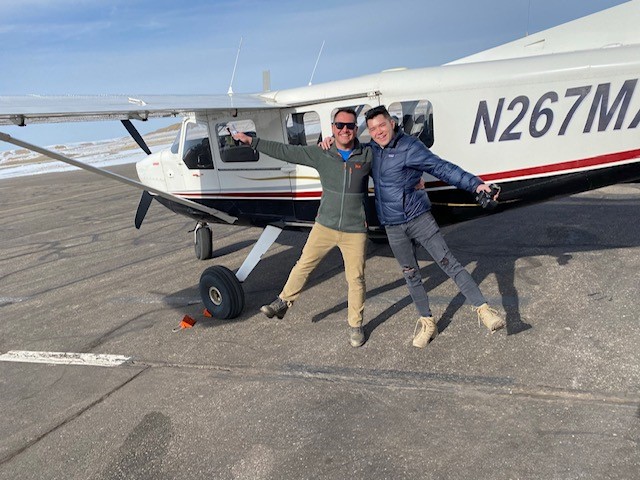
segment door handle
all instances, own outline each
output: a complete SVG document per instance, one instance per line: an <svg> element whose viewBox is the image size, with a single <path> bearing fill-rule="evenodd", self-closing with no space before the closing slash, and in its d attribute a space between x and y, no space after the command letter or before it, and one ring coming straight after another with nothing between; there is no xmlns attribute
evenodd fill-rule
<svg viewBox="0 0 640 480"><path fill-rule="evenodd" d="M280 170L285 173L292 173L296 171L296 167L293 165L288 165L281 167L281 169Z"/></svg>

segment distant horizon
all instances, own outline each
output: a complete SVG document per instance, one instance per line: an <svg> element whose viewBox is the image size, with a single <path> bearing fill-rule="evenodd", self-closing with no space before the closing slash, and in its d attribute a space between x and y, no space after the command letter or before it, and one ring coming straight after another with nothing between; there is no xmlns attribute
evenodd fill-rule
<svg viewBox="0 0 640 480"><path fill-rule="evenodd" d="M141 150L123 128L124 135L110 139L84 140L78 142L60 143L48 147L70 157L96 167L104 168L125 164L134 163L146 157L146 153ZM50 159L20 147L17 147L11 151L0 151L0 180L25 176L79 170L79 168L68 164ZM165 126L144 135L146 142L151 151L155 152L169 147L175 138L176 132ZM179 128L180 122L174 122Z"/></svg>

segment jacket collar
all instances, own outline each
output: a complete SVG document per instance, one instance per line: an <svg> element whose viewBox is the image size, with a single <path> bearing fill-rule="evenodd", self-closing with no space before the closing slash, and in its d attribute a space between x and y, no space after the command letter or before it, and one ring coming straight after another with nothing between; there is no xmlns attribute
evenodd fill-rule
<svg viewBox="0 0 640 480"><path fill-rule="evenodd" d="M396 127L395 134L390 143L385 148L389 147L394 148L396 147L401 138L405 136L405 134L403 130L397 126Z"/></svg>

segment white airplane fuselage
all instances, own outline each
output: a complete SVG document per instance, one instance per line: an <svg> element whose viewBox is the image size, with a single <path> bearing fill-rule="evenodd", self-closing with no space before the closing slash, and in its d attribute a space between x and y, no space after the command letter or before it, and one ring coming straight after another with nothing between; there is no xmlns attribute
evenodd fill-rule
<svg viewBox="0 0 640 480"><path fill-rule="evenodd" d="M313 221L321 193L321 186L315 170L260 155L258 160L226 162L220 144L224 137L221 124L254 125L256 136L285 143L290 140L291 116L313 113L318 134L330 137L332 113L339 107L354 106L362 113L378 104L411 113L417 102L427 105L433 117L428 128L432 128L433 152L488 181L500 183L502 208L510 206L640 178L640 91L640 46L619 46L599 49L410 70L402 69L341 81L267 93L262 96L278 104L291 105L280 109L217 112L185 119L178 141L172 150L151 155L137 165L140 180L144 183L205 204L237 216L245 223L294 225ZM472 217L482 212L468 195L425 175L436 215L446 222ZM188 167L184 162L187 127L195 123L208 132L212 165L205 168ZM360 117L359 134L367 141L366 123ZM193 212L195 218L203 219L201 213ZM177 211L188 214L181 206Z"/></svg>

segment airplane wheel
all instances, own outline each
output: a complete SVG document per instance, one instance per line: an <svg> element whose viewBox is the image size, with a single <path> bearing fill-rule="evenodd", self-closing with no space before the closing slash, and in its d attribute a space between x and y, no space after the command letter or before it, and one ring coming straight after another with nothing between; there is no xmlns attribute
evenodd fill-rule
<svg viewBox="0 0 640 480"><path fill-rule="evenodd" d="M240 315L244 307L245 301L244 294L242 286L233 272L224 266L213 266L205 269L201 276L199 286L200 294L205 307L215 319L232 319Z"/></svg>
<svg viewBox="0 0 640 480"><path fill-rule="evenodd" d="M195 233L195 251L196 257L200 260L207 260L212 258L212 233L209 227L204 226L197 229Z"/></svg>

